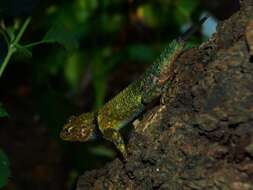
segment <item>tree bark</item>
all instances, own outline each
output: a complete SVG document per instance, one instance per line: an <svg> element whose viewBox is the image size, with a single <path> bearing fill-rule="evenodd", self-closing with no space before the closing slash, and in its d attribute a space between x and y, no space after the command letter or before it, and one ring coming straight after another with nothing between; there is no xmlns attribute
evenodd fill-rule
<svg viewBox="0 0 253 190"><path fill-rule="evenodd" d="M125 189L134 190L169 189L173 190L184 189L223 189L246 190L253 189L253 48L253 23L253 4L252 0L241 1L241 9L230 18L218 24L217 33L199 47L188 50L183 53L173 66L173 77L172 86L162 95L160 104L149 110L135 123L127 144L129 156L127 162L117 159L108 164L103 168L87 172L80 176L77 185L77 190L96 189L108 189L112 190Z"/></svg>

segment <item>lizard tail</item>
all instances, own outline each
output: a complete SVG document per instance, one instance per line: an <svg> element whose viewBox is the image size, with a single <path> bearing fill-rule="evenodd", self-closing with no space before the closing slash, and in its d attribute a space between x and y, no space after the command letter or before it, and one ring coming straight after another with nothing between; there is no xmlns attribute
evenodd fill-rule
<svg viewBox="0 0 253 190"><path fill-rule="evenodd" d="M178 36L178 41L180 42L184 42L188 40L192 35L192 34L196 32L203 23L207 20L209 16L205 16L201 18L196 25L194 25L189 28L179 37Z"/></svg>

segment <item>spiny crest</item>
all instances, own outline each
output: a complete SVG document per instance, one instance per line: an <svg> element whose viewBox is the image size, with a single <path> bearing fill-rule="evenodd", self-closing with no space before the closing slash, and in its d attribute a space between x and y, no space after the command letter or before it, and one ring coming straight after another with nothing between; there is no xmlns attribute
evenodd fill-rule
<svg viewBox="0 0 253 190"><path fill-rule="evenodd" d="M158 60L160 63L164 63L167 60L169 60L170 56L175 52L179 45L181 45L181 43L176 40L171 41L170 43L160 55Z"/></svg>

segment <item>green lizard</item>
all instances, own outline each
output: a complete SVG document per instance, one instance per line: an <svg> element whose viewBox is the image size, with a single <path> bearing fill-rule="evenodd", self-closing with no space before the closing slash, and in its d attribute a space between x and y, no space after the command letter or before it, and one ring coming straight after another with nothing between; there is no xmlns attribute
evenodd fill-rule
<svg viewBox="0 0 253 190"><path fill-rule="evenodd" d="M171 66L182 52L184 49L186 40L196 29L196 25L185 32L182 36L177 39L172 41L166 49L162 53L158 59L150 66L140 78L132 83L97 111L93 112L84 113L78 116L72 116L64 126L59 136L64 140L85 142L95 138L99 130L103 137L113 143L126 159L127 153L123 139L120 133L120 129L130 122L144 111L145 106L161 95L163 88L169 84L171 76ZM205 17L200 20L200 25L208 18Z"/></svg>

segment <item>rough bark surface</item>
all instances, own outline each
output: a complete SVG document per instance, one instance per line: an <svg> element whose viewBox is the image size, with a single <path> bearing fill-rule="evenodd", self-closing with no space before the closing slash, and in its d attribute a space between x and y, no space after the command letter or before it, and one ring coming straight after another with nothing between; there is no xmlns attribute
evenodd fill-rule
<svg viewBox="0 0 253 190"><path fill-rule="evenodd" d="M134 126L127 144L129 156L128 160L124 162L119 159L114 160L103 168L90 171L79 177L76 190L97 189L105 189L116 190L121 189L138 190L167 189L171 190L186 189L219 189L252 190L253 186L253 59L251 47L253 40L251 36L247 31L252 33L253 27L247 27L253 19L253 4L252 0L241 1L241 9L230 18L218 24L217 32L209 41L202 44L199 48L191 49L183 53L173 68L174 74L171 88L162 96L160 104L146 113Z"/></svg>

